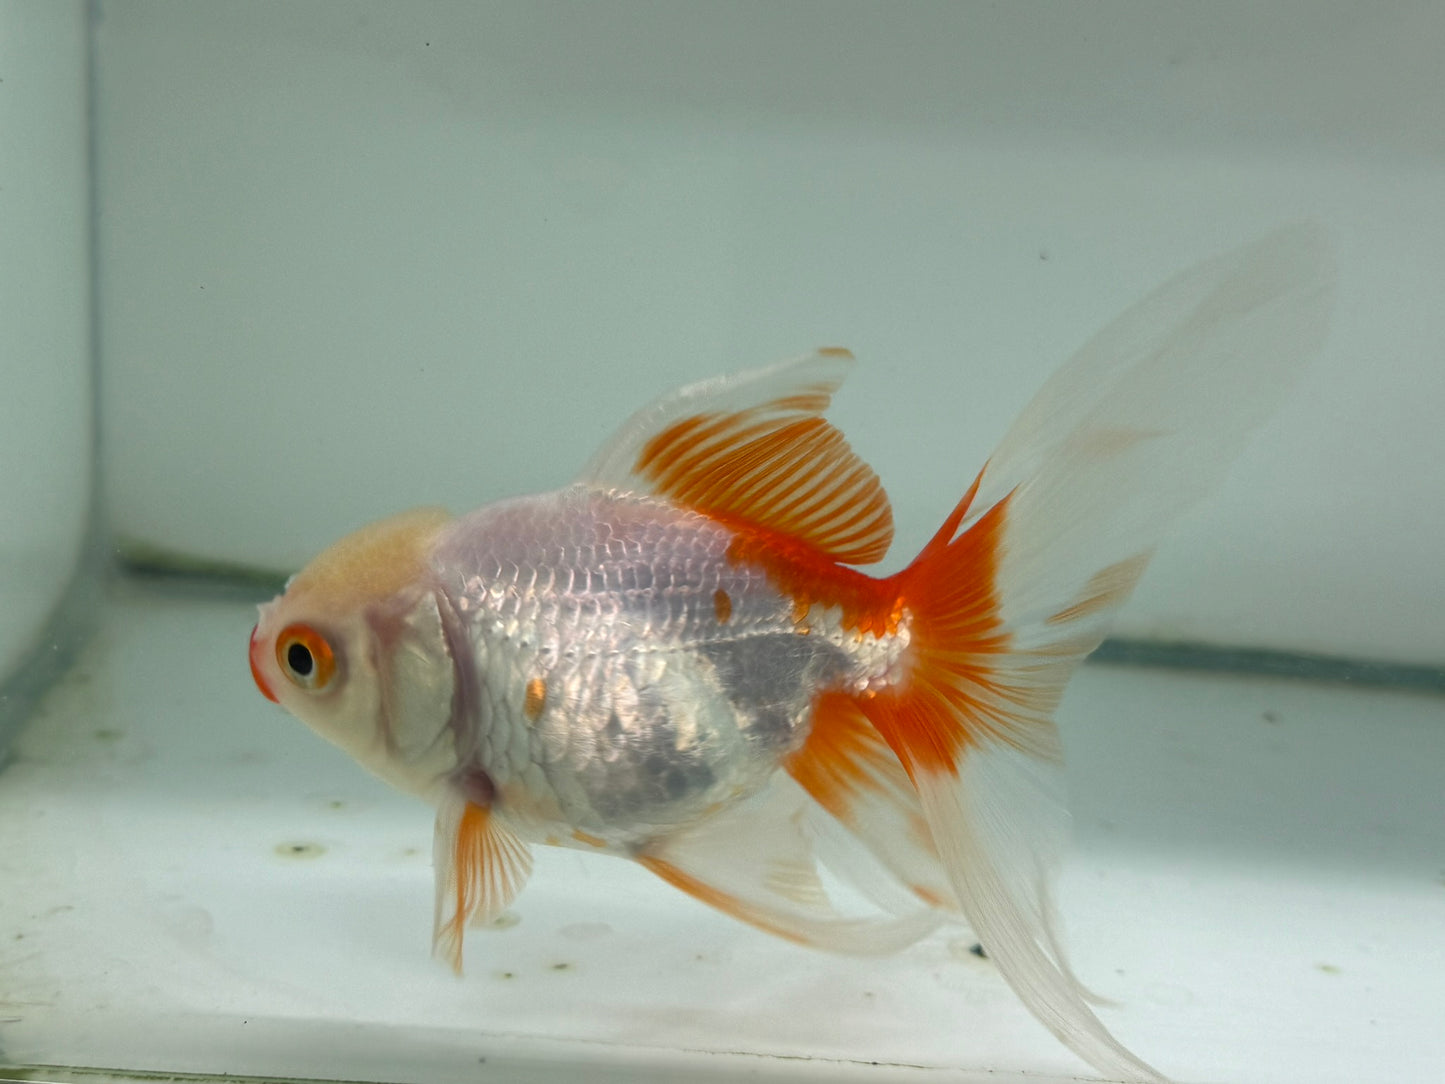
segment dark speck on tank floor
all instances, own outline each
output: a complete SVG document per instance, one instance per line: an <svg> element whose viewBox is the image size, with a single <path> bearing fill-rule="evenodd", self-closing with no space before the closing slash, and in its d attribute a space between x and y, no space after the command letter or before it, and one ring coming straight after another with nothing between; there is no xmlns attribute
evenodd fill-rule
<svg viewBox="0 0 1445 1084"><path fill-rule="evenodd" d="M326 848L320 844L308 842L285 842L278 844L273 850L279 856L285 858L301 859L316 858L326 853Z"/></svg>

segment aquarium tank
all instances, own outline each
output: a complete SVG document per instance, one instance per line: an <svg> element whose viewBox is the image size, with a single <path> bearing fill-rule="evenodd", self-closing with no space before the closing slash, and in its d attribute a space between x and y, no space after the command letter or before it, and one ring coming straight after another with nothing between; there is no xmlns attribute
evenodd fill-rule
<svg viewBox="0 0 1445 1084"><path fill-rule="evenodd" d="M1445 426L1445 155L1444 8L1408 3L1157 4L475 2L351 0L0 0L0 1080L652 1081L1434 1081L1445 1064L1445 576ZM1014 423L1053 372L1161 282L1283 230L1318 239L1331 293L1272 348L1309 356L1276 403L1272 360L1173 401L1202 419L1258 405L1259 425L1201 502L1050 620L1066 623L1129 597L1056 706L1072 826L1051 896L1061 940L1021 949L988 922L942 921L889 952L841 955L768 935L769 920L667 862L582 831L534 848L526 890L478 913L460 974L433 955L435 802L390 784L270 701L282 665L299 684L330 680L328 646L304 637L253 646L258 609L338 538L412 508L471 509L589 479L633 477L598 452L639 407L687 383L822 351L816 380L783 405L806 416L848 350L857 360L826 414L891 498L893 545L875 572L902 575L985 465L1017 462ZM1036 951L1099 997L1090 1012L1157 1074L1088 1064L1028 1008L1016 964ZM916 592L871 626L809 579L781 576L774 547L768 591L790 583L797 635L896 644L904 674ZM893 776L920 846L949 866L944 895L977 879L912 789L953 754L909 761L907 737L892 733ZM736 876L806 909L822 898L761 868L800 821L785 819L733 853ZM677 431L643 417L633 465L724 415L718 398ZM866 887L906 860L885 846L836 898L892 908ZM709 582L705 615L719 627L744 619L742 589ZM518 719L563 709L541 677L514 690ZM1060 412L1087 416L1093 377L1054 390ZM1099 511L1081 488L1056 517L1060 536ZM1230 284L1218 300L1229 350L1262 348L1230 320ZM1031 832L1026 817L988 826L1005 840ZM695 500L734 531L737 505Z"/></svg>

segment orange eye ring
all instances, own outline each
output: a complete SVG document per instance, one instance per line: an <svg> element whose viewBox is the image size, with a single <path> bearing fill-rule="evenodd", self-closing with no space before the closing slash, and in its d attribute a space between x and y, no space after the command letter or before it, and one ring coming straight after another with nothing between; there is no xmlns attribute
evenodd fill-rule
<svg viewBox="0 0 1445 1084"><path fill-rule="evenodd" d="M275 656L280 669L290 682L300 688L310 691L323 691L334 679L336 668L335 655L328 641L311 626L304 624L293 624L282 630L275 640Z"/></svg>

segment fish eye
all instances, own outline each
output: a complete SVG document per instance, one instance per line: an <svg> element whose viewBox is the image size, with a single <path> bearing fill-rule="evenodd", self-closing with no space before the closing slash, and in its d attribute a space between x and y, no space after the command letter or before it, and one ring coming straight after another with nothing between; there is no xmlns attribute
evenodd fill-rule
<svg viewBox="0 0 1445 1084"><path fill-rule="evenodd" d="M287 678L296 686L311 691L321 691L330 684L335 675L336 663L334 652L325 637L308 625L296 624L283 629L277 638L275 652L278 665Z"/></svg>

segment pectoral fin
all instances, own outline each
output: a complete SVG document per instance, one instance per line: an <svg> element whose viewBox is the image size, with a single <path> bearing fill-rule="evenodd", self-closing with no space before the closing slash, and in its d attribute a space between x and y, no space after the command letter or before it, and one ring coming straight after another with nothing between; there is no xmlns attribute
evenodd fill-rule
<svg viewBox="0 0 1445 1084"><path fill-rule="evenodd" d="M435 824L434 857L436 891L433 947L434 955L449 962L458 975L462 970L464 930L468 923L482 925L498 917L515 898L530 875L532 864L530 851L494 809L476 804L457 794L442 803Z"/></svg>

